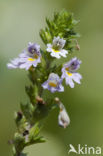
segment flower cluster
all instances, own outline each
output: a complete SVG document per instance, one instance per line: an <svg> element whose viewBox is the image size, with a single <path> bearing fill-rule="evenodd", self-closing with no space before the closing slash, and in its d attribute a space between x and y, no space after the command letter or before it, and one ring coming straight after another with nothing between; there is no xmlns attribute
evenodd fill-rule
<svg viewBox="0 0 103 156"><path fill-rule="evenodd" d="M53 93L56 92L63 92L64 90L64 88L62 84L64 78L67 86L68 85L72 88L74 88L74 82L80 84L80 79L81 81L82 77L77 71L80 67L81 61L75 57L73 58L62 66L61 71L61 77L57 76L59 75L55 73L49 73L48 78L46 81L41 84L41 86L45 89L47 89ZM39 62L40 64L41 62L41 58L42 56L40 52L40 47L38 44L29 42L27 50L24 50L19 56L19 57L13 60L7 65L9 69L10 68L24 68L27 70L28 70L32 67L36 68ZM55 57L55 58L59 59L63 56L64 57L66 57L66 54L68 54L68 51L66 49L62 49L65 48L66 40L62 39L64 38L56 37L55 36L51 44L47 44L47 48L46 50L47 54L49 52L51 56L51 57ZM69 116L67 114L66 110L63 105L64 104L60 104L60 112L58 117L59 123L59 125L65 128L70 122Z"/></svg>
<svg viewBox="0 0 103 156"><path fill-rule="evenodd" d="M62 82L64 78L66 82L66 85L68 85L72 88L74 88L74 81L79 84L80 84L80 79L81 81L82 77L77 71L79 69L81 62L80 60L75 57L76 58L73 58L68 62L64 64L61 70L62 73L61 78L56 74L54 73L50 73L47 81L45 81L42 85L43 88L46 89L47 89L53 93L57 91L59 92L63 92L64 91L64 87L62 86ZM22 68L20 69L26 68L24 69L29 70L31 66L36 67L37 67L38 63L42 62L41 61L41 56L42 58L40 51L40 46L38 44L29 42L27 50L25 50L20 54L18 58L15 58L15 59L10 62L12 63L7 64L8 68ZM49 52L51 56L57 58L57 59L61 57L61 56L66 57L66 54L68 54L68 51L66 49L62 49L65 47L66 40L62 39L64 38L56 37L54 37L53 42L52 44L47 44L47 52Z"/></svg>

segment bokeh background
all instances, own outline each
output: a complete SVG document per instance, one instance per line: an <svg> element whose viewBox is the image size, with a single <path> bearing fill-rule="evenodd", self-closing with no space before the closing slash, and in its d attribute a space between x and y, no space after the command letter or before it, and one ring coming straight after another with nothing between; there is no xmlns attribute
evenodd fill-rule
<svg viewBox="0 0 103 156"><path fill-rule="evenodd" d="M6 67L7 62L12 58L16 57L27 45L29 41L33 42L37 42L42 45L39 35L39 30L45 26L45 16L52 17L54 11L59 11L64 8L68 11L74 12L75 18L81 21L75 29L81 34L81 38L79 39L79 43L81 47L80 52L75 52L72 56L68 56L68 59L75 55L80 58L83 62L79 71L83 76L82 85L76 85L74 89L71 89L67 86L64 93L59 95L66 107L68 112L71 119L71 124L67 129L63 129L58 126L57 121L58 111L56 110L51 113L48 118L43 129L43 133L47 139L47 142L43 144L38 144L25 149L25 152L29 152L29 156L39 156L43 155L48 156L67 156L68 154L69 144L73 144L76 148L78 144L84 145L86 144L89 146L99 146L103 147L103 68L103 4L102 0L46 0L0 0L0 156L11 156L11 146L8 145L7 142L12 137L15 130L15 124L13 119L14 111L19 110L19 105L20 101L26 101L27 97L24 90L25 84L29 83L27 76L27 72L23 70L8 70ZM72 152L70 155L73 156Z"/></svg>

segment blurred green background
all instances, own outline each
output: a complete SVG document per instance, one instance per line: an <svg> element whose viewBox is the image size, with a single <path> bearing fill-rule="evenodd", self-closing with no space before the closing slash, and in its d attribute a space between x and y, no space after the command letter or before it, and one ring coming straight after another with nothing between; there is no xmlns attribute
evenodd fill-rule
<svg viewBox="0 0 103 156"><path fill-rule="evenodd" d="M70 89L69 87L65 87L65 92L59 95L65 105L69 114L71 120L71 124L67 129L63 129L58 126L57 121L58 111L56 110L50 114L45 124L43 131L44 136L47 138L47 142L43 144L38 144L25 149L26 152L29 152L29 156L39 156L43 155L48 156L67 156L68 154L69 144L73 144L76 148L78 144L84 145L86 144L89 146L103 146L103 81L103 25L103 1L101 0L45 0L0 0L0 156L11 156L11 146L8 145L7 142L12 137L15 130L15 124L13 118L14 111L19 110L19 105L20 101L26 101L27 97L24 90L25 84L29 83L27 76L27 72L23 70L8 70L6 67L7 62L12 58L16 57L27 45L29 41L33 42L37 42L43 46L39 36L39 30L45 26L45 16L52 17L54 11L59 11L64 8L68 11L74 12L75 18L81 21L76 28L79 33L81 34L81 38L79 39L79 43L81 47L80 52L75 52L72 56L68 56L68 60L73 56L77 56L82 60L82 64L79 72L83 75L82 85L76 85L74 89ZM73 156L72 152L70 155Z"/></svg>

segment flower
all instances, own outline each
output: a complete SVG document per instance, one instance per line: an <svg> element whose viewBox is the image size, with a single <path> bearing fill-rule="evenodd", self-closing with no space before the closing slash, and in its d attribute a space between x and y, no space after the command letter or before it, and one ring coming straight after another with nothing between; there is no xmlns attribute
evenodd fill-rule
<svg viewBox="0 0 103 156"><path fill-rule="evenodd" d="M48 80L43 83L42 86L44 89L48 89L49 90L53 93L57 91L59 92L63 92L64 90L64 88L61 83L62 83L62 81L57 74L51 73L49 76Z"/></svg>
<svg viewBox="0 0 103 156"><path fill-rule="evenodd" d="M19 56L19 57L13 60L10 61L12 62L7 64L7 65L9 69L16 68L24 69L28 70L31 66L36 67L38 63L42 62L41 61L40 46L38 44L29 42L27 50L24 50Z"/></svg>
<svg viewBox="0 0 103 156"><path fill-rule="evenodd" d="M52 57L55 57L59 59L61 56L66 57L66 54L68 54L68 51L62 48L65 46L66 41L58 36L59 37L54 37L53 42L52 44L48 43L50 44L47 44L47 51L50 52Z"/></svg>
<svg viewBox="0 0 103 156"><path fill-rule="evenodd" d="M60 108L60 112L58 118L58 123L61 127L66 128L70 123L70 119L63 104L61 102L59 105Z"/></svg>
<svg viewBox="0 0 103 156"><path fill-rule="evenodd" d="M81 81L82 77L79 73L75 72L79 69L81 63L80 59L79 61L76 57L70 60L70 61L65 64L64 65L62 69L62 77L61 75L62 79L65 78L67 86L68 85L70 85L71 88L74 88L74 82L72 81L74 81L79 84L80 84L80 79Z"/></svg>

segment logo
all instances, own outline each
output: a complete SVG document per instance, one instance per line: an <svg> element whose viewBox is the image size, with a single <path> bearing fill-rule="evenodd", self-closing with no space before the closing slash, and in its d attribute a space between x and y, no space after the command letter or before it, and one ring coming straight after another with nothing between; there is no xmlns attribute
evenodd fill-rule
<svg viewBox="0 0 103 156"><path fill-rule="evenodd" d="M82 146L79 144L78 144L76 149L71 143L69 146L69 149L68 154L72 153L79 154L92 154L101 155L102 154L102 150L101 147L97 146L98 147L91 147L93 146L89 147L86 145Z"/></svg>

